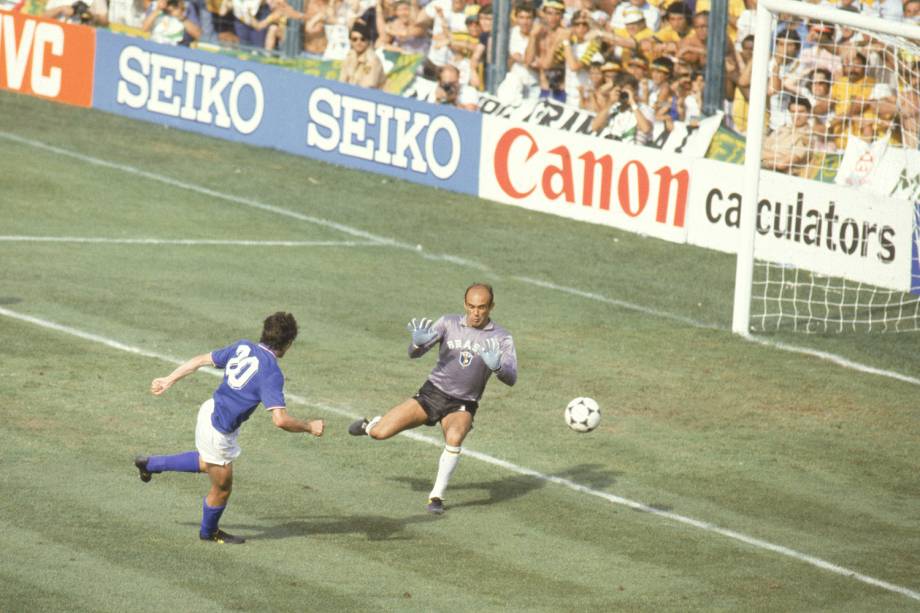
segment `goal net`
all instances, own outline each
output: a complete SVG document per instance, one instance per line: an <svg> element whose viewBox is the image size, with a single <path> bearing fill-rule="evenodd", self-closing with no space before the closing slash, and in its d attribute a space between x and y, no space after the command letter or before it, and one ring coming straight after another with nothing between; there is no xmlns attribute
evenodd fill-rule
<svg viewBox="0 0 920 613"><path fill-rule="evenodd" d="M744 203L757 202L756 207L743 206L732 330L741 334L782 331L813 333L920 331L920 294L920 265L918 261L920 189L920 25L868 17L855 10L838 10L791 0L762 0L758 8L747 136Z"/></svg>

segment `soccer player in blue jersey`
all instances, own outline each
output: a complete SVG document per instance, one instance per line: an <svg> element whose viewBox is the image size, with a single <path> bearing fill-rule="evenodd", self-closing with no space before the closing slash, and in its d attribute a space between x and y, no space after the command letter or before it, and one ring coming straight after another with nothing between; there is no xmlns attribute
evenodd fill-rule
<svg viewBox="0 0 920 613"><path fill-rule="evenodd" d="M463 442L472 427L478 404L488 380L493 374L506 385L513 386L517 379L517 357L512 337L508 330L489 319L495 301L491 285L476 283L467 288L464 297L465 315L444 315L432 324L431 319L413 319L408 325L412 338L408 351L409 358L418 358L440 343L438 361L427 380L414 396L394 407L382 416L357 420L349 426L349 433L356 436L365 435L378 440L387 439L405 430L423 425L432 426L440 422L446 446L440 457L437 475L426 506L429 512L439 514L444 512L443 498L450 478L458 464Z"/></svg>
<svg viewBox="0 0 920 613"><path fill-rule="evenodd" d="M237 441L240 425L250 417L260 403L269 411L276 426L287 431L322 436L325 424L323 420L298 420L287 413L283 391L284 379L278 363L291 346L298 333L296 320L291 313L277 312L264 319L260 342L256 344L248 340L240 340L226 347L190 359L165 377L153 379L150 392L160 396L176 382L203 367L214 366L224 371L223 379L211 398L205 401L199 409L195 437L197 450L166 456L139 456L134 460L142 482L149 482L154 474L165 472L206 472L210 479L210 489L204 500L200 534L200 539L219 543L242 544L246 539L229 534L217 527L231 493L233 474L233 461L242 453Z"/></svg>

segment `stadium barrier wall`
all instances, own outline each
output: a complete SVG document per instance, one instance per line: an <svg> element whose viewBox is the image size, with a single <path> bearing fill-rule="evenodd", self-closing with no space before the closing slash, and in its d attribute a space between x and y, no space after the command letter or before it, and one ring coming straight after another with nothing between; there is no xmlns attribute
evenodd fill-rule
<svg viewBox="0 0 920 613"><path fill-rule="evenodd" d="M644 147L625 144L486 115L483 119L482 147L480 161L480 196L487 199L593 223L602 224L679 243L687 242L685 219L689 204L692 159Z"/></svg>
<svg viewBox="0 0 920 613"><path fill-rule="evenodd" d="M61 23L56 21L31 17L20 13L11 13L0 12L0 88L75 106L90 107L92 103L93 63L95 52L95 31L91 28Z"/></svg>
<svg viewBox="0 0 920 613"><path fill-rule="evenodd" d="M913 228L914 209L907 202L879 196L869 197L857 190L812 181L765 170L761 175L756 223L755 256L765 260L804 268L827 275L844 276L849 279L907 292L911 291L911 274L914 249ZM731 172L726 163L708 160L696 160L693 165L688 228L688 243L734 254L737 248L744 177L738 170Z"/></svg>
<svg viewBox="0 0 920 613"><path fill-rule="evenodd" d="M71 25L15 13L1 13L0 18L0 87L58 102L97 109L219 138L256 145L526 208L669 240L731 253L736 247L743 178L739 166L555 130L530 123L462 111L202 51L161 45L83 26ZM763 183L766 196L759 204L757 253L760 257L898 290L920 292L920 267L914 229L920 210L901 199L871 197L852 189L767 172ZM905 192L916 191L911 177L897 179Z"/></svg>
<svg viewBox="0 0 920 613"><path fill-rule="evenodd" d="M373 90L364 89L287 70L187 48L161 45L96 29L97 47L93 106L104 111L219 138L276 149L356 169L384 174L400 179L473 195L477 194L479 146L481 123L479 115L450 108L438 107Z"/></svg>

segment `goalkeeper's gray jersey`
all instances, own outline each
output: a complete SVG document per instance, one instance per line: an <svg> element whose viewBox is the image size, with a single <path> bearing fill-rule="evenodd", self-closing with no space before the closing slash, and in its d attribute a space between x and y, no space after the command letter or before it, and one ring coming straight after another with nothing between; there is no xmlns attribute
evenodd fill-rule
<svg viewBox="0 0 920 613"><path fill-rule="evenodd" d="M419 358L436 344L440 342L439 360L427 379L444 393L460 400L479 401L492 372L479 355L485 348L487 339L495 338L500 342L501 354L501 366L495 373L502 382L510 386L516 382L517 374L516 352L511 334L503 327L491 321L482 329L467 326L465 315L446 315L439 318L430 328L438 334L427 343L419 347L409 343L409 358Z"/></svg>

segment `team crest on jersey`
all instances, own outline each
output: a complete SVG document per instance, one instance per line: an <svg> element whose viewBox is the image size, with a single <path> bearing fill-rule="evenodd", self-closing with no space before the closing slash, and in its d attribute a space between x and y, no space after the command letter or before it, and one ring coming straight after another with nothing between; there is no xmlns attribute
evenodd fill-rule
<svg viewBox="0 0 920 613"><path fill-rule="evenodd" d="M459 361L460 365L464 368L468 367L472 363L473 357L473 353L468 350L464 350L460 352Z"/></svg>

